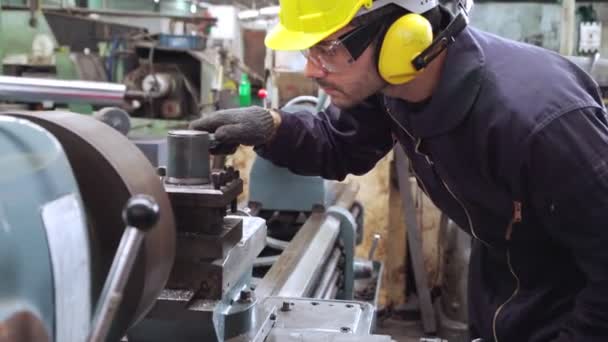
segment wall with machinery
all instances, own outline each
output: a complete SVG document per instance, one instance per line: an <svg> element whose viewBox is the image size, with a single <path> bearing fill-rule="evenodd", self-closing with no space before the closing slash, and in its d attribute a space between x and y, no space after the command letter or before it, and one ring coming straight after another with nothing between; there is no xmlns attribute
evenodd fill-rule
<svg viewBox="0 0 608 342"><path fill-rule="evenodd" d="M216 21L207 15L181 15L136 11L130 12L110 10L93 13L86 9L72 9L69 13L61 9L44 7L42 11L31 11L25 8L5 8L2 12L0 47L3 64L3 73L7 75L123 83L128 86L131 95L118 103L133 116L170 119L184 119L196 117L202 112L218 108L220 100L226 106L234 102L230 93L234 88L228 88L228 92L223 92L226 85L235 84L243 72L249 72L239 58L240 52L230 43L218 48L208 48L207 44L210 28ZM92 98L89 104L77 110L72 103L68 103L72 110L90 113L99 107ZM48 100L46 106L65 105ZM237 34L232 41L238 42L241 35Z"/></svg>
<svg viewBox="0 0 608 342"><path fill-rule="evenodd" d="M471 20L473 25L477 27L504 37L540 46L561 53L591 75L599 84L607 104L608 100L608 4L601 1L590 1L580 2L571 0L558 3L537 3L531 2L521 3L488 1L477 3L473 10Z"/></svg>
<svg viewBox="0 0 608 342"><path fill-rule="evenodd" d="M45 37L48 41L54 45L49 47L52 51L57 45L57 44L51 29L45 19L39 14L35 14L36 25L26 25L32 17L29 11L6 11L0 11L0 32L3 32L0 36L0 49L3 53L4 58L8 57L13 58L25 58L32 53L32 44L36 36Z"/></svg>
<svg viewBox="0 0 608 342"><path fill-rule="evenodd" d="M599 19L602 23L602 39L603 45L600 51L600 55L606 58L608 57L608 4L599 2L580 2L580 6L587 5L593 5L593 7L597 13Z"/></svg>
<svg viewBox="0 0 608 342"><path fill-rule="evenodd" d="M560 23L561 5L555 4L519 3L515 4L511 3L500 3L493 2L489 3L477 3L474 7L471 17L471 21L474 26L487 31L492 32L500 36L541 46L557 51L559 50L560 42Z"/></svg>
<svg viewBox="0 0 608 342"><path fill-rule="evenodd" d="M523 3L501 2L490 2L476 3L472 12L471 21L473 25L482 29L496 34L500 36L544 47L556 51L560 51L560 37L564 26L562 22L562 3L539 3L529 2ZM600 56L608 56L608 4L601 2L580 2L576 1L576 20L574 37L576 51L580 38L580 24L582 17L580 8L591 5L597 16L597 20L602 23L602 32L603 42L600 52ZM582 53L575 51L575 56Z"/></svg>

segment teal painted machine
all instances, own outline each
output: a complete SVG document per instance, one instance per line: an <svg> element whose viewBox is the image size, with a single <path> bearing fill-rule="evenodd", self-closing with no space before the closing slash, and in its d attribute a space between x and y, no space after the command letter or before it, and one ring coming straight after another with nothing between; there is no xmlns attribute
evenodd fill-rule
<svg viewBox="0 0 608 342"><path fill-rule="evenodd" d="M250 175L250 190L249 201L253 206L265 211L277 211L310 212L316 206L325 207L332 200L328 197L333 197L328 192L328 183L320 177L312 177L296 175L286 168L280 167L260 157L255 158ZM316 112L314 106L304 103L298 102L296 97L295 104L289 104L282 110L289 113L294 113L298 111L303 111Z"/></svg>
<svg viewBox="0 0 608 342"><path fill-rule="evenodd" d="M287 169L279 167L264 159L258 157L254 162L251 172L250 195L251 202L259 203L263 210L288 211L311 211L315 205L324 206L326 202L326 190L325 181L319 177L313 177L299 176L292 173Z"/></svg>
<svg viewBox="0 0 608 342"><path fill-rule="evenodd" d="M95 342L119 340L130 326L140 319L150 309L168 277L174 259L175 231L171 207L156 172L136 146L114 129L90 117L67 112L13 112L0 114L0 264L0 341L28 341ZM142 200L143 193L151 195L149 201ZM121 154L110 154L109 150L120 150ZM164 213L159 220L158 207Z"/></svg>
<svg viewBox="0 0 608 342"><path fill-rule="evenodd" d="M84 220L85 214L74 175L61 145L49 132L28 121L10 117L0 117L0 166L3 170L0 177L0 274L4 275L0 284L0 322L11 319L11 315L28 322L30 329L44 329L38 333L58 341L84 341L89 331L92 305L91 298L91 279L88 231ZM9 337L19 338L20 332L11 331L8 325Z"/></svg>

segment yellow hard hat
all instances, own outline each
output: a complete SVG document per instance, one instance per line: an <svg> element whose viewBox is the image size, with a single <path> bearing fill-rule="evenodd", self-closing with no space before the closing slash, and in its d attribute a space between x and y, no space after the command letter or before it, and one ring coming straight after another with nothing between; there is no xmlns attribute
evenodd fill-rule
<svg viewBox="0 0 608 342"><path fill-rule="evenodd" d="M347 25L355 16L362 6L372 8L372 0L281 0L279 17L280 23L271 30L265 40L266 47L276 50L304 50L314 45Z"/></svg>

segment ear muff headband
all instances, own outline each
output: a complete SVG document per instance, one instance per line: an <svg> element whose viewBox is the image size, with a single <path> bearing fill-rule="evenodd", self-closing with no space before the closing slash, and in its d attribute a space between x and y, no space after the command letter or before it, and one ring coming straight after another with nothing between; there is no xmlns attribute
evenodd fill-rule
<svg viewBox="0 0 608 342"><path fill-rule="evenodd" d="M444 50L455 41L455 37L462 32L468 23L468 16L462 5L458 14L434 40L431 23L420 14L409 13L397 19L388 29L383 37L378 56L378 69L382 78L390 84L403 84L409 82Z"/></svg>
<svg viewBox="0 0 608 342"><path fill-rule="evenodd" d="M457 15L437 37L428 48L425 49L420 55L416 57L412 63L417 70L423 69L443 51L450 45L455 42L456 37L465 29L469 22L467 13L462 8Z"/></svg>

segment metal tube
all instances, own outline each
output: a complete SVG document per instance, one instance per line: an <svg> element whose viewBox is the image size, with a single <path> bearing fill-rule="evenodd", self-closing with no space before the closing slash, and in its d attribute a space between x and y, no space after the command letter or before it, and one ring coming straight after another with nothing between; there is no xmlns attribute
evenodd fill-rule
<svg viewBox="0 0 608 342"><path fill-rule="evenodd" d="M576 14L576 0L562 0L561 23L560 52L560 54L565 55L573 55L575 48Z"/></svg>
<svg viewBox="0 0 608 342"><path fill-rule="evenodd" d="M322 298L324 293L326 293L331 284L331 279L338 270L338 263L340 258L341 252L337 247L332 254L332 255L328 262L318 286L315 291L312 297L318 299Z"/></svg>
<svg viewBox="0 0 608 342"><path fill-rule="evenodd" d="M319 232L310 243L293 271L277 295L288 297L297 297L310 296L313 287L317 282L322 272L322 266L329 256L336 243L339 233L340 221L334 217L328 216L320 227Z"/></svg>
<svg viewBox="0 0 608 342"><path fill-rule="evenodd" d="M0 76L0 100L8 100L12 101L36 103L47 101L51 101L61 103L82 103L102 105L120 105L124 103L124 99L127 89L126 85L111 83L68 80L62 80L5 76Z"/></svg>
<svg viewBox="0 0 608 342"><path fill-rule="evenodd" d="M328 299L335 299L336 296L339 288L338 283L339 278L339 274L337 273L336 272L330 280L330 284L331 284L327 290L323 295L323 299L327 300Z"/></svg>
<svg viewBox="0 0 608 342"><path fill-rule="evenodd" d="M266 267L271 266L278 260L279 256L263 256L265 257L260 257L256 258L253 264L254 267Z"/></svg>
<svg viewBox="0 0 608 342"><path fill-rule="evenodd" d="M267 236L266 241L267 246L272 248L280 250L284 250L288 247L289 243L289 242L270 237L268 237Z"/></svg>
<svg viewBox="0 0 608 342"><path fill-rule="evenodd" d="M312 103L315 107L318 103L318 99L317 97L309 96L299 96L287 102L283 107L286 108L295 105L300 105L308 103Z"/></svg>
<svg viewBox="0 0 608 342"><path fill-rule="evenodd" d="M316 213L310 217L292 240L288 247L274 264L255 290L259 298L270 296L299 297L309 297L321 274L323 266L335 247L339 232L340 226L339 220L332 216Z"/></svg>
<svg viewBox="0 0 608 342"><path fill-rule="evenodd" d="M137 228L128 226L122 237L108 276L108 280L104 286L97 311L93 320L91 334L89 338L89 342L101 342L106 340L113 321L123 298L123 292L143 241L145 233Z"/></svg>

